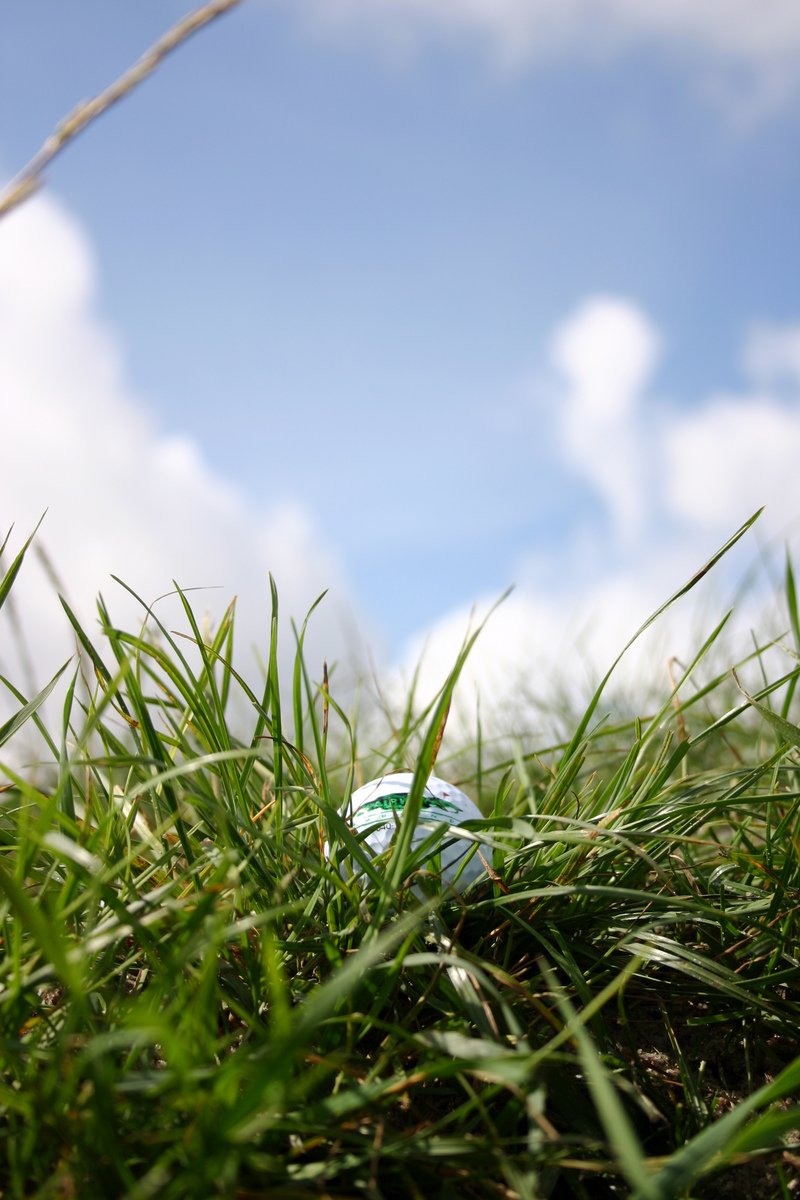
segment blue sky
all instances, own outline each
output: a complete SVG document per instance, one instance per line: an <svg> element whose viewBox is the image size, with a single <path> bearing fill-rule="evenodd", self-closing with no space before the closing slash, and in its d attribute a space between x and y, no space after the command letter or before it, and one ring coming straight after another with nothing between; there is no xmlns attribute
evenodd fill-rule
<svg viewBox="0 0 800 1200"><path fill-rule="evenodd" d="M613 0L447 3L429 6L394 0L379 15L364 1L286 4L249 0L183 48L132 96L86 132L55 164L26 224L0 224L0 289L4 239L30 258L46 292L48 264L35 221L67 220L95 277L80 320L101 328L118 362L113 381L83 378L75 363L74 396L112 388L121 406L149 424L151 443L190 446L198 487L231 487L249 521L290 508L305 530L295 549L320 563L308 582L333 583L375 642L396 658L407 640L516 582L545 630L576 605L627 582L634 625L652 588L675 584L763 501L771 507L761 540L791 532L800 500L791 458L800 437L800 93L790 83L800 59L800 19L791 1L677 4L656 0L641 20ZM120 6L89 0L7 0L0 17L0 172L13 175L76 100L100 90L185 10L171 0ZM0 492L2 528L50 504L51 538L67 564L80 494L42 482ZM28 454L20 412L41 381L26 385L24 361L0 394L0 403ZM242 590L237 571L188 517L184 537L205 540L209 577L227 591ZM90 522L82 536L96 544L75 587L97 588L106 543ZM281 556L280 521L266 538L295 595L291 547ZM31 305L30 356L46 354L48 332ZM173 576L166 549L154 555L152 578ZM166 536L156 517L148 545Z"/></svg>

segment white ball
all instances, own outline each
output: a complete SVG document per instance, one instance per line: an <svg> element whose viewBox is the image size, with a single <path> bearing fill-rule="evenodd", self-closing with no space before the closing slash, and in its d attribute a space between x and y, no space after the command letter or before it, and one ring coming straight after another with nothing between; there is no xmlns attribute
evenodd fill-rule
<svg viewBox="0 0 800 1200"><path fill-rule="evenodd" d="M442 883L462 892L483 873L485 868L474 841L451 833L451 827L460 825L463 821L481 819L482 813L467 795L452 785L434 776L430 776L425 788L419 818L412 837L412 848L417 848L438 829L440 835L431 851L431 858L438 856L441 866ZM375 856L387 849L396 833L413 781L413 772L405 771L387 774L362 786L351 795L346 817L359 835L366 834L361 843Z"/></svg>

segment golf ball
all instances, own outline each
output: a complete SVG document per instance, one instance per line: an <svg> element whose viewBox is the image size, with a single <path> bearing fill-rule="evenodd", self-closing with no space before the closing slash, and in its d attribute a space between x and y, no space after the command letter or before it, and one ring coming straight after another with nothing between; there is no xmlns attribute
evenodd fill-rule
<svg viewBox="0 0 800 1200"><path fill-rule="evenodd" d="M438 829L439 835L431 849L431 857L437 864L421 864L425 870L441 863L441 879L444 884L462 892L483 873L485 868L474 842L450 831L466 820L482 819L482 814L473 801L456 787L432 775L427 781L417 824L412 836L412 848L416 849ZM387 774L366 784L352 793L347 811L349 822L362 838L362 844L375 856L388 848L396 833L413 781L413 773L408 771Z"/></svg>

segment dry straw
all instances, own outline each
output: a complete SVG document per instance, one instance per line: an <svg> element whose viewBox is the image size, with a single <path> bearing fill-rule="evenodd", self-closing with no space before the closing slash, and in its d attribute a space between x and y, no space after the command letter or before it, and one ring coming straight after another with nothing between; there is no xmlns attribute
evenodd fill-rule
<svg viewBox="0 0 800 1200"><path fill-rule="evenodd" d="M212 0L184 17L152 45L135 63L107 88L92 99L80 102L58 125L39 150L0 196L0 218L34 194L42 186L44 173L55 157L91 123L133 90L151 74L169 54L185 43L191 36L242 2L242 0Z"/></svg>

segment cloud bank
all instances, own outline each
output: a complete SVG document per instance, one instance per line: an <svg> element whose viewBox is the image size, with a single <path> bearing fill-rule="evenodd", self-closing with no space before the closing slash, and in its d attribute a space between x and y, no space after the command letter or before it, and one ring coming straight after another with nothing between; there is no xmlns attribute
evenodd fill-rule
<svg viewBox="0 0 800 1200"><path fill-rule="evenodd" d="M760 325L747 336L742 357L746 376L740 393L698 397L691 406L655 402L652 390L665 339L650 317L628 297L596 296L583 300L551 334L547 357L556 376L537 389L538 404L548 406L554 438L553 452L573 478L594 495L593 511L578 522L556 556L558 570L534 556L517 564L518 591L493 614L475 646L461 681L450 722L457 739L475 735L479 692L484 733L490 737L535 728L540 716L551 729L552 708L586 699L640 624L695 573L760 506L767 506L753 536L654 627L629 653L614 679L642 701L650 688L668 689L670 657L689 662L724 612L760 546L781 545L800 531L800 491L797 485L800 434L800 327ZM402 696L420 655L419 696L424 701L441 686L468 632L484 617L495 597L484 597L474 610L456 610L412 642L395 687ZM748 652L751 622L762 634L786 629L786 614L775 610L775 595L755 589L731 627L731 654Z"/></svg>
<svg viewBox="0 0 800 1200"><path fill-rule="evenodd" d="M782 530L782 513L794 518L800 511L800 497L795 482L800 430L800 326L757 325L747 336L742 355L746 383L740 392L699 397L689 406L656 402L652 389L665 338L647 314L630 299L599 296L585 300L556 330L551 340L550 357L560 378L560 393L556 389L557 433L561 457L592 489L603 506L615 540L640 556L655 527L679 520L684 539L691 533L722 537L758 507L768 506L763 524L774 537Z"/></svg>
<svg viewBox="0 0 800 1200"><path fill-rule="evenodd" d="M91 630L97 630L94 598L99 589L119 622L137 622L142 613L109 578L113 571L149 603L172 589L174 579L183 588L204 588L192 598L198 614L218 618L236 594L240 666L256 667L251 645L265 658L269 639L269 571L276 577L283 615L301 619L320 592L331 587L334 595L320 607L309 636L309 662L321 666L323 654L345 658L357 649L359 624L339 562L319 538L309 511L295 500L276 497L271 507L255 512L238 489L208 466L191 437L167 435L127 382L118 341L96 313L97 285L95 258L81 226L53 200L42 196L23 206L3 223L0 263L0 422L3 450L0 478L0 529L4 534L13 523L12 554L48 509L35 545L43 548L76 611ZM74 645L54 587L33 550L12 593L39 686L70 653ZM15 655L13 630L5 618L0 621L0 670L10 671ZM157 611L167 620L179 610L164 604Z"/></svg>
<svg viewBox="0 0 800 1200"><path fill-rule="evenodd" d="M560 466L564 487L580 485L594 501L560 546L538 559L533 549L512 569L519 588L491 619L475 647L457 695L452 727L468 735L474 730L477 692L483 693L485 726L509 731L553 707L554 696L586 695L642 620L691 575L756 508L767 503L760 541L792 535L800 508L795 469L800 453L800 325L755 324L742 346L743 382L740 392L697 397L688 405L656 397L658 364L668 348L656 322L631 297L587 296L552 330L542 358L543 386L533 389L544 411L537 436L549 437L548 457ZM97 630L93 599L100 588L118 623L132 625L142 614L109 577L113 571L150 603L173 586L208 589L193 595L196 611L217 617L238 593L239 662L254 667L253 645L265 656L269 626L268 571L276 576L284 614L301 618L321 590L332 590L312 624L308 645L310 664L360 652L362 623L334 549L322 543L308 508L289 497L257 512L240 491L208 466L191 437L167 434L129 386L118 341L98 316L96 265L83 229L53 200L41 197L18 210L3 227L4 253L0 261L0 413L4 451L0 476L0 530L15 523L14 548L49 509L38 539L74 608L90 630ZM75 647L46 566L32 553L13 592L36 684L40 687ZM628 679L665 683L669 655L688 660L721 613L736 574L715 573L700 604L693 596L629 658ZM425 644L420 697L437 690L454 661L466 630L497 597L477 597L477 617L462 609L449 613L414 640L388 689L402 704L410 671ZM0 671L20 679L14 626L5 610L0 621ZM178 608L158 608L168 623ZM739 569L755 555L752 540Z"/></svg>

